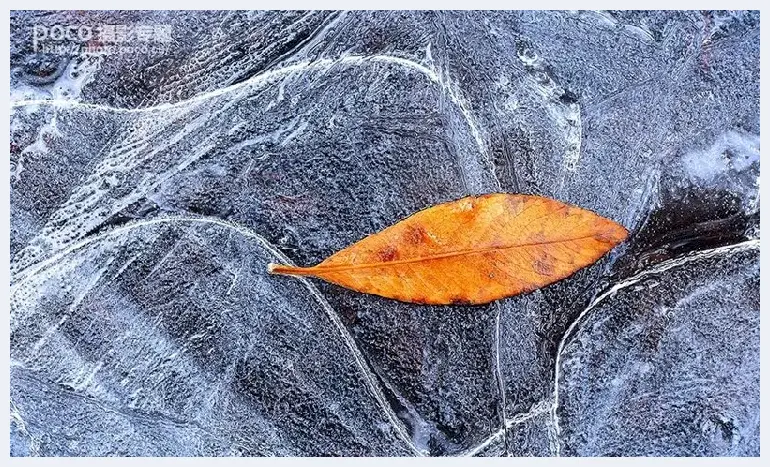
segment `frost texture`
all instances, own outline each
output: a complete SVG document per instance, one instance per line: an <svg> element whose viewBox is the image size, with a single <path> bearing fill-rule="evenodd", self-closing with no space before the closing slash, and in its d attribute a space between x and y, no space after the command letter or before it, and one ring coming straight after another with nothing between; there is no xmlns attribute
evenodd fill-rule
<svg viewBox="0 0 770 467"><path fill-rule="evenodd" d="M758 393L758 278L754 273L759 233L759 13L751 12L128 12L51 13L16 12L11 16L11 407L12 455L756 455L759 450ZM621 222L633 232L630 240L598 263L551 287L482 307L416 306L351 292L328 284L265 275L265 264L276 260L308 265L429 205L495 190L552 196ZM170 23L175 41L166 53L66 57L32 52L31 25ZM659 278L657 287L608 289L647 275ZM654 334L664 348L644 348Z"/></svg>
<svg viewBox="0 0 770 467"><path fill-rule="evenodd" d="M694 260L662 272L650 274L599 303L563 351L559 399L564 451L580 455L632 455L636 456L665 455L759 455L759 251L751 249Z"/></svg>

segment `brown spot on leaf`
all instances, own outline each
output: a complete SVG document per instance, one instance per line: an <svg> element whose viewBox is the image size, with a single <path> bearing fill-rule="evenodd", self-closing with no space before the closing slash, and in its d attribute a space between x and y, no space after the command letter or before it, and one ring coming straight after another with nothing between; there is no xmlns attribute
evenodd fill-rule
<svg viewBox="0 0 770 467"><path fill-rule="evenodd" d="M468 299L460 296L455 296L450 299L450 304L455 305L470 305L474 304Z"/></svg>
<svg viewBox="0 0 770 467"><path fill-rule="evenodd" d="M388 245L376 253L381 262L388 262L393 261L397 259L399 254L397 249L392 246Z"/></svg>
<svg viewBox="0 0 770 467"><path fill-rule="evenodd" d="M533 264L533 270L542 276L552 276L554 273L554 267L552 258L546 254L539 254L532 264Z"/></svg>
<svg viewBox="0 0 770 467"><path fill-rule="evenodd" d="M404 240L409 244L414 245L419 245L423 243L426 243L431 240L427 233L423 227L419 225L410 225L406 227L404 236Z"/></svg>
<svg viewBox="0 0 770 467"><path fill-rule="evenodd" d="M517 197L509 197L505 199L508 205L509 210L513 215L517 215L519 213L524 209L524 202L521 198Z"/></svg>
<svg viewBox="0 0 770 467"><path fill-rule="evenodd" d="M599 241L604 243L617 244L624 240L628 235L628 231L624 228L621 225L614 229L607 229L606 222L603 225L597 226L597 234L594 235L594 238ZM599 229L600 226L605 228L599 231Z"/></svg>

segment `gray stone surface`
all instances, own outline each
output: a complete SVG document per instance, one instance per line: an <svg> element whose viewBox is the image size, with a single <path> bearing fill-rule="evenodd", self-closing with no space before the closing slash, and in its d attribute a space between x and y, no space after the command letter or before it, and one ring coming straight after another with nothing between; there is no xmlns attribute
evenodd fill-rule
<svg viewBox="0 0 770 467"><path fill-rule="evenodd" d="M11 455L757 455L759 451L759 277L759 12L110 12L14 12L11 17ZM267 262L310 264L429 205L495 190L552 196L623 223L632 233L629 241L592 266L551 287L481 307L416 306L355 293L325 283L266 275ZM144 53L72 56L36 53L31 40L34 25L170 24L174 42Z"/></svg>

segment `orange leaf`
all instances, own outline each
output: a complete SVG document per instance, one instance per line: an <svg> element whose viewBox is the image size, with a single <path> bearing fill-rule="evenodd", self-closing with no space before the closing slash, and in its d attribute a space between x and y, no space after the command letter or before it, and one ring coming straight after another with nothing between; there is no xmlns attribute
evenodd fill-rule
<svg viewBox="0 0 770 467"><path fill-rule="evenodd" d="M593 263L627 237L628 233L623 226L589 211L544 197L501 193L469 197L425 209L332 255L316 266L306 268L269 264L268 271L278 274L313 276L358 291L409 302L425 304L483 304L498 299L534 290L569 276L578 270Z"/></svg>

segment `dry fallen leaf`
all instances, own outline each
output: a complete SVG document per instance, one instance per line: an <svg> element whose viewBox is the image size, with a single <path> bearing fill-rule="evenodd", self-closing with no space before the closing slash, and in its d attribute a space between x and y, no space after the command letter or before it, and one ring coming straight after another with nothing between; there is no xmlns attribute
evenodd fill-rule
<svg viewBox="0 0 770 467"><path fill-rule="evenodd" d="M548 198L527 195L499 193L467 198L430 207L411 216L338 252L316 266L306 268L269 264L268 271L277 274L312 276L361 292L374 294L407 302L426 304L479 304L537 289L569 276L578 270L593 263L627 237L628 233L623 226L589 211Z"/></svg>

